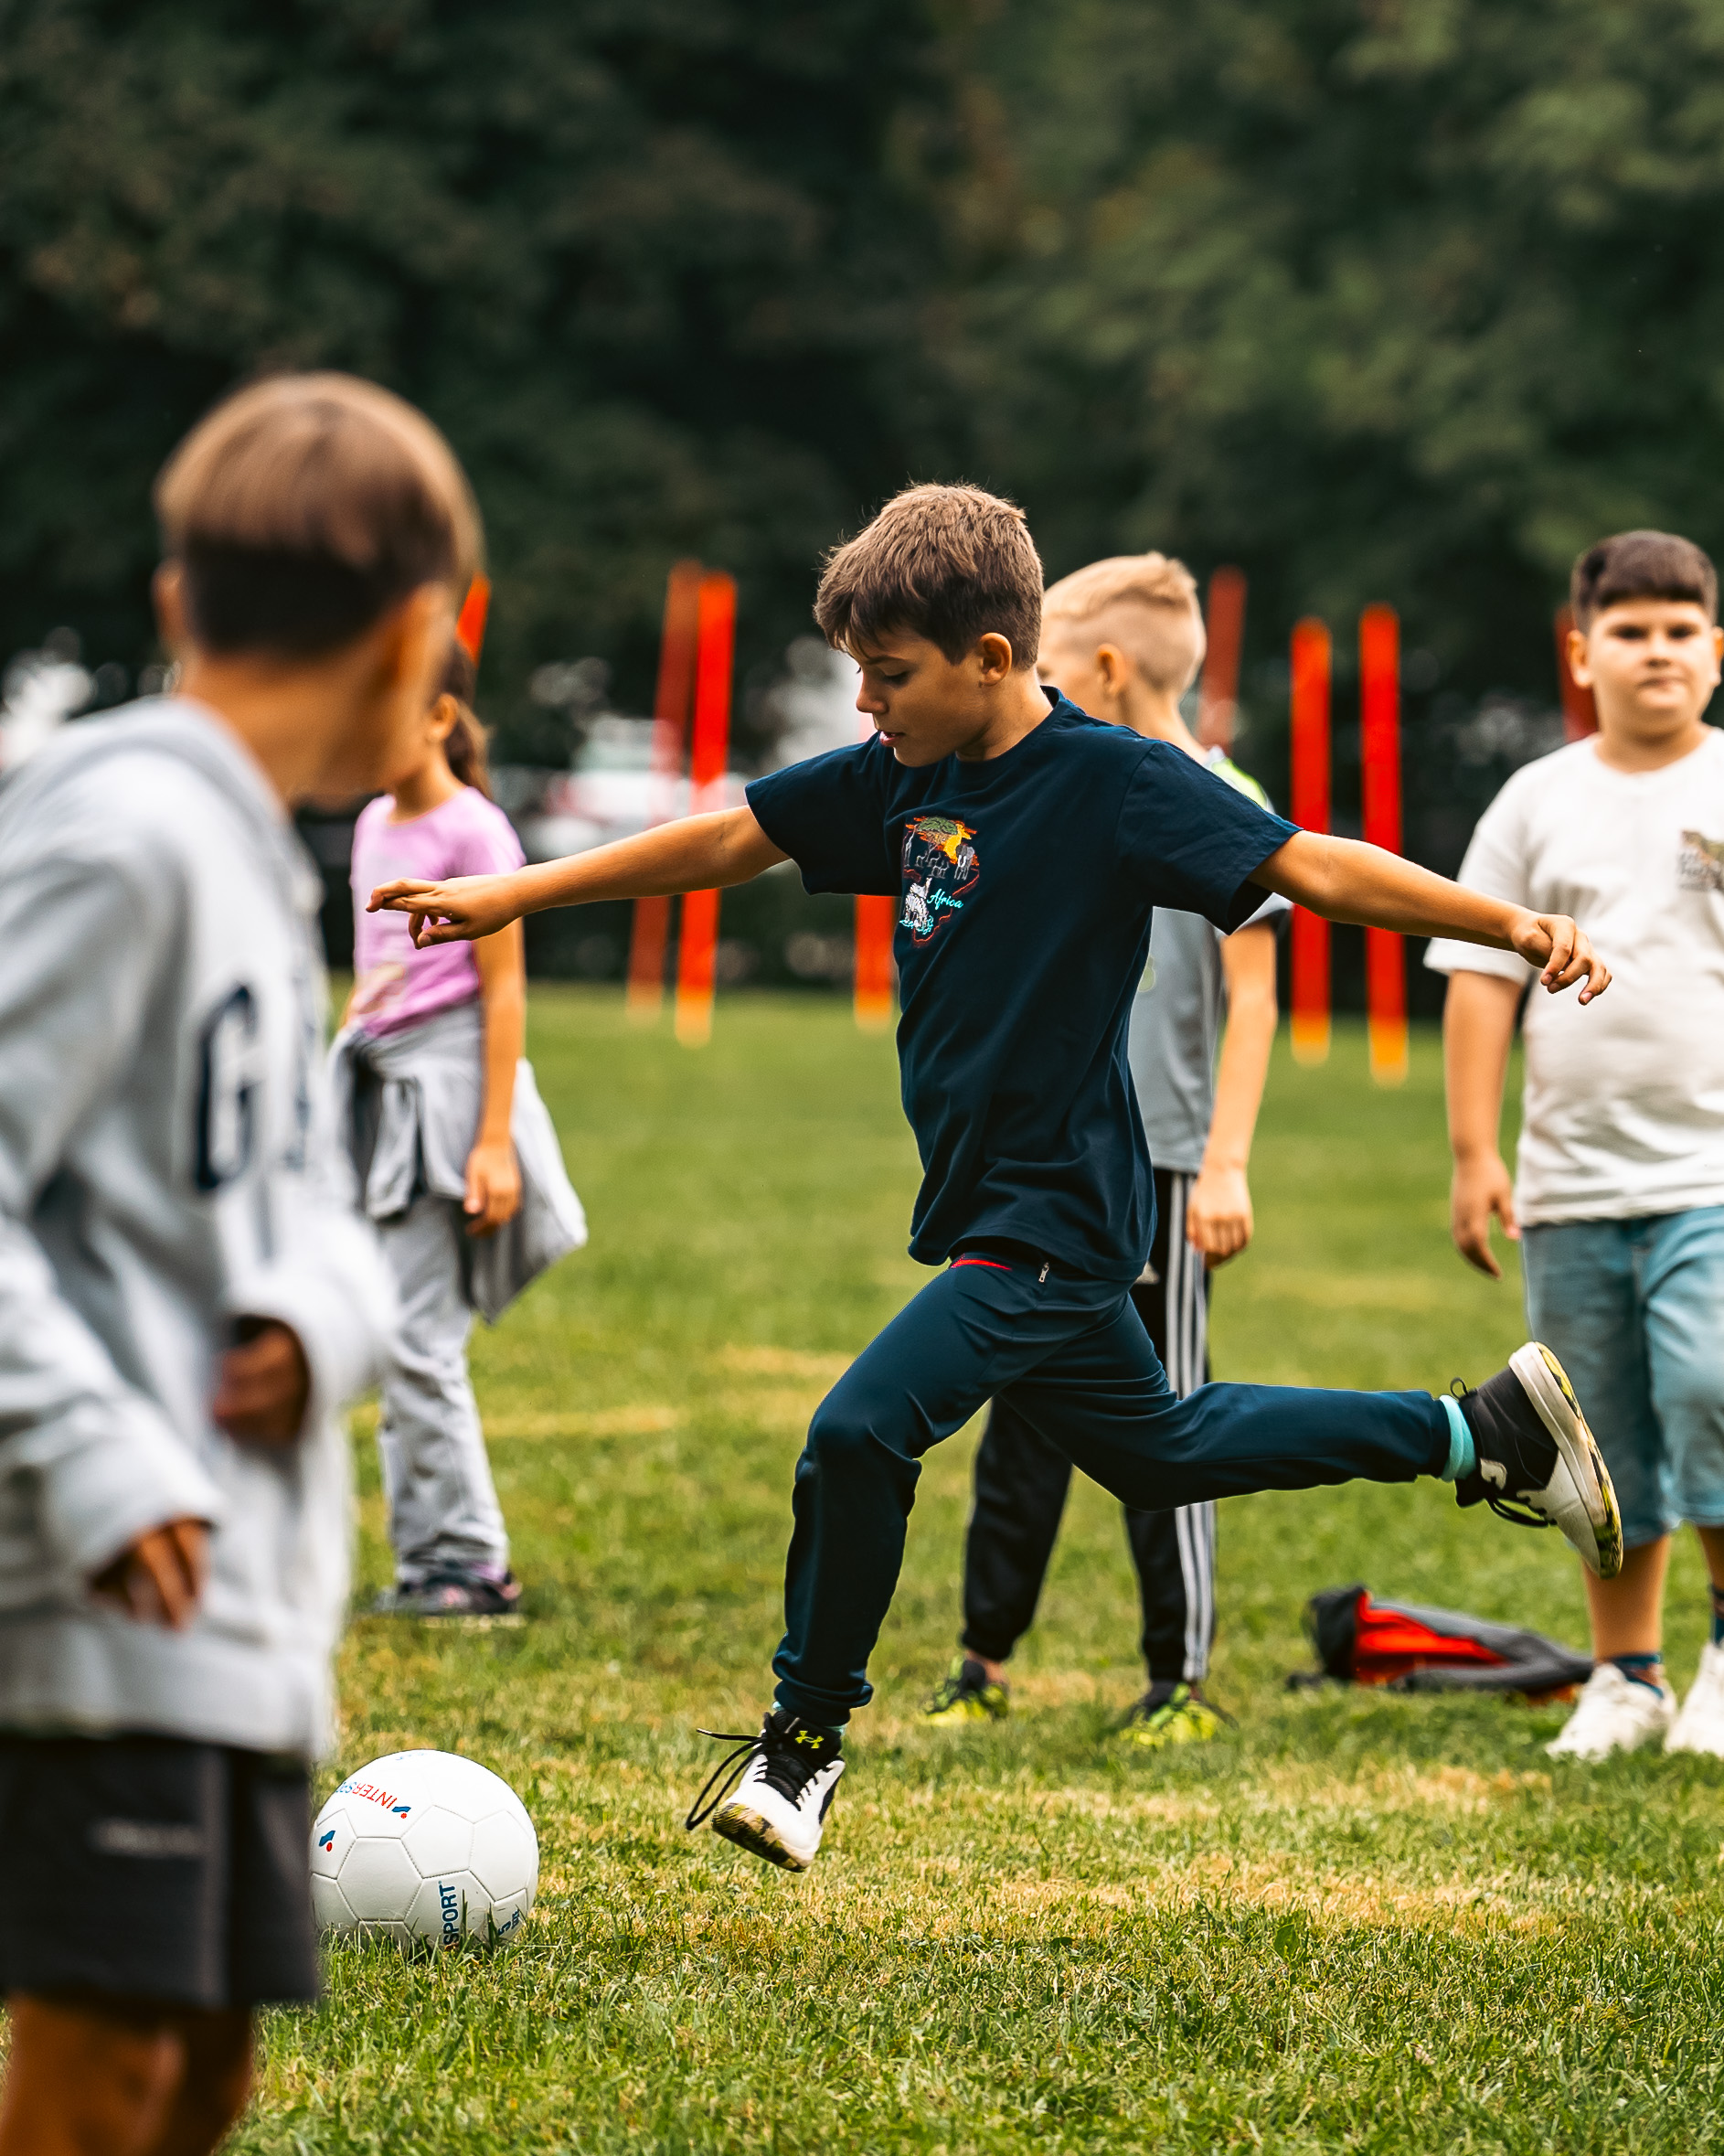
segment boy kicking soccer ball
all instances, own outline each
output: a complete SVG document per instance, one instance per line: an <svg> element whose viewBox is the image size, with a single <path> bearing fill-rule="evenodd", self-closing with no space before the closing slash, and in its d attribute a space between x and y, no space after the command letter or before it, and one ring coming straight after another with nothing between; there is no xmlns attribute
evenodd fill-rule
<svg viewBox="0 0 1724 2156"><path fill-rule="evenodd" d="M1207 1381L1209 1272L1244 1249L1254 1227L1246 1169L1276 1027L1276 923L1288 911L1285 900L1267 892L1257 914L1227 936L1198 914L1158 910L1128 1027L1128 1061L1154 1170L1155 1228L1148 1261L1130 1294L1175 1393L1187 1394ZM1266 806L1262 791L1218 748L1205 752L1185 725L1178 704L1204 660L1205 632L1194 580L1181 563L1156 553L1099 561L1057 582L1046 594L1038 675L1084 711L1170 743ZM925 1713L938 1726L1001 1716L1010 1710L1005 1665L1033 1618L1065 1505L1072 1465L1008 1400L994 1402L974 1463L974 1504L965 1542L962 1651ZM1206 1503L1167 1510L1126 1510L1127 1540L1139 1581L1148 1686L1120 1729L1122 1741L1146 1749L1209 1740L1225 1719L1202 1692L1214 1637L1215 1506Z"/></svg>
<svg viewBox="0 0 1724 2156"><path fill-rule="evenodd" d="M447 445L414 411L369 385L325 375L259 384L214 411L176 452L156 490L166 559L156 585L163 635L181 665L177 695L71 728L0 787L0 1817L11 1870L0 1909L0 1981L11 2012L0 2156L203 2156L245 2103L256 2005L316 1997L306 1764L328 1738L331 1650L347 1595L349 1448L334 1410L375 1377L394 1316L382 1259L338 1179L320 1094L326 994L315 930L320 887L289 820L295 801L387 785L436 685L479 536L471 497Z"/></svg>
<svg viewBox="0 0 1724 2156"><path fill-rule="evenodd" d="M1724 1756L1724 737L1701 718L1720 678L1716 572L1700 549L1675 536L1639 530L1600 541L1573 569L1571 667L1594 695L1600 731L1516 773L1481 819L1460 873L1463 884L1515 903L1586 908L1623 961L1605 1014L1579 1029L1572 1010L1534 997L1526 1012L1525 1109L1514 1187L1497 1148L1509 1045L1529 971L1516 954L1435 942L1426 962L1451 976L1444 1017L1456 1245L1474 1265L1500 1277L1489 1240L1493 1213L1520 1241L1529 1322L1558 1349L1597 1427L1622 1500L1625 1559L1619 1576L1587 1579L1596 1669L1551 1753L1591 1759L1652 1744ZM1673 1532L1683 1520L1694 1524L1711 1576L1712 1638L1680 1713L1662 1664L1662 1593Z"/></svg>
<svg viewBox="0 0 1724 2156"><path fill-rule="evenodd" d="M866 1666L896 1584L922 1454L1002 1396L1095 1480L1132 1507L1164 1510L1250 1490L1435 1475L1455 1481L1461 1500L1559 1524L1593 1570L1612 1574L1621 1560L1614 1500L1596 1448L1555 1361L1534 1345L1465 1400L1216 1384L1176 1397L1130 1299L1154 1233L1152 1171L1126 1062L1126 1029L1157 905L1201 913L1224 932L1250 918L1272 889L1335 917L1512 948L1539 968L1546 988L1597 996L1609 975L1572 921L1483 897L1365 845L1299 833L1167 743L1091 720L1037 679L1042 571L1021 512L974 487L925 486L906 491L828 561L814 608L821 628L862 667L858 703L877 735L751 784L746 805L507 876L382 886L370 902L411 913L420 939L471 938L538 907L735 884L793 858L809 890L898 895L902 1096L924 1166L910 1249L941 1272L859 1357L816 1411L796 1473L776 1703L731 1766L740 1785L695 1807L725 1837L793 1870L812 1862L843 1763L842 1728L871 1695Z"/></svg>

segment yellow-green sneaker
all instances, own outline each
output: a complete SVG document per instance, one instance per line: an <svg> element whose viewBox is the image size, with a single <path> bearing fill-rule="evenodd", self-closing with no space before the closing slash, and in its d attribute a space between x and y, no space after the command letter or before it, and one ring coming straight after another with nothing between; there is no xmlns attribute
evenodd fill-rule
<svg viewBox="0 0 1724 2156"><path fill-rule="evenodd" d="M1196 1683L1155 1683L1133 1706L1117 1734L1121 1742L1149 1749L1213 1741L1233 1719L1205 1699Z"/></svg>
<svg viewBox="0 0 1724 2156"><path fill-rule="evenodd" d="M950 1672L924 1707L924 1720L933 1725L947 1726L1003 1719L1010 1711L1008 1688L1002 1682L989 1677L982 1661L962 1655L954 1659Z"/></svg>

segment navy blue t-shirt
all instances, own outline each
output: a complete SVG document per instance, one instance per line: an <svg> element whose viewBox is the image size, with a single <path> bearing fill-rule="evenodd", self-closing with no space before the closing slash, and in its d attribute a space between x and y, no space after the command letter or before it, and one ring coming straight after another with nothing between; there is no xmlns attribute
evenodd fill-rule
<svg viewBox="0 0 1724 2156"><path fill-rule="evenodd" d="M750 784L747 802L769 839L798 863L809 891L892 894L899 902L895 941L902 1015L898 1035L903 1101L925 1172L912 1218L911 1256L936 1265L965 1244L996 1238L1026 1243L1091 1276L1134 1280L1145 1263L1154 1225L1154 1185L1125 1051L1129 1012L1145 963L1154 907L1197 912L1228 932L1255 912L1264 893L1247 880L1295 830L1173 746L1090 718L1060 697L1045 721L999 758L904 768L882 739L819 756Z"/></svg>

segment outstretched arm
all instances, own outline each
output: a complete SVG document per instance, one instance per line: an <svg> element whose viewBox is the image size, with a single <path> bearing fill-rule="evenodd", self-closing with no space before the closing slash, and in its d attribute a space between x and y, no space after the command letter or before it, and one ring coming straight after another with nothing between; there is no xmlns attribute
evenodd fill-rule
<svg viewBox="0 0 1724 2156"><path fill-rule="evenodd" d="M741 808L685 818L581 854L535 865L504 875L458 878L439 883L404 880L379 886L371 893L367 911L393 910L408 913L416 946L486 937L527 913L558 907L728 887L742 882L789 858L768 838L750 809Z"/></svg>
<svg viewBox="0 0 1724 2156"><path fill-rule="evenodd" d="M1249 881L1281 893L1333 920L1389 929L1404 934L1442 936L1514 951L1540 970L1540 984L1553 994L1581 981L1579 1001L1585 1004L1602 993L1612 977L1585 934L1568 915L1540 914L1457 884L1380 849L1357 842L1301 831L1272 854Z"/></svg>

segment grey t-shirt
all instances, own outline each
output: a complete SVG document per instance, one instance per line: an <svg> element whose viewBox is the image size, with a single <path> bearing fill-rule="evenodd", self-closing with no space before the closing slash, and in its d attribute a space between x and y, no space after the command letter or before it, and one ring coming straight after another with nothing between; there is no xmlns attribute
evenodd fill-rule
<svg viewBox="0 0 1724 2156"><path fill-rule="evenodd" d="M1149 957L1129 1019L1128 1055L1152 1162L1157 1168L1195 1174L1201 1167L1213 1114L1216 1059L1226 1007L1220 933L1200 915L1158 909L1154 917ZM1270 806L1263 790L1217 747L1205 761L1209 769L1266 808ZM1265 903L1243 926L1275 923L1292 909L1279 894L1266 894Z"/></svg>

